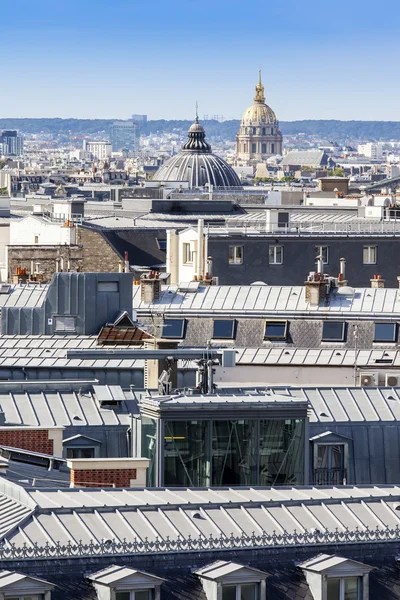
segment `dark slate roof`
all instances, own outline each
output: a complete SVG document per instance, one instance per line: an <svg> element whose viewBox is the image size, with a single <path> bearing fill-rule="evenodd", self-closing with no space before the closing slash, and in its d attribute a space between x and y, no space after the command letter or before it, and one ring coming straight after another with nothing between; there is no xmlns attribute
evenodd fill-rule
<svg viewBox="0 0 400 600"><path fill-rule="evenodd" d="M283 159L280 164L280 166L296 165L315 166L326 165L328 161L328 155L322 150L313 150L309 151L292 151L287 154Z"/></svg>
<svg viewBox="0 0 400 600"><path fill-rule="evenodd" d="M165 250L160 250L159 246L157 242L157 238L164 240L166 239L166 228L151 229L146 227L142 229L136 228L119 230L115 229L111 230L107 229L100 230L103 237L123 260L126 250L129 255L129 264L136 265L152 267L166 262L166 254Z"/></svg>

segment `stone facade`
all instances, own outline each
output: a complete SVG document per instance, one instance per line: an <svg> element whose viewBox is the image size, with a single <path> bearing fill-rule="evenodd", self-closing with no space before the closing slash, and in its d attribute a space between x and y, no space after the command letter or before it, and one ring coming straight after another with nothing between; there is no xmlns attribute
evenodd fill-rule
<svg viewBox="0 0 400 600"><path fill-rule="evenodd" d="M118 272L121 260L118 254L105 239L100 231L89 228L77 226L77 245L30 245L8 246L7 250L8 256L8 281L17 283L19 278L16 274L17 267L25 268L28 276L31 272L32 260L36 271L36 263L40 263L37 270L43 274L42 282L49 282L56 271L65 270L87 272Z"/></svg>

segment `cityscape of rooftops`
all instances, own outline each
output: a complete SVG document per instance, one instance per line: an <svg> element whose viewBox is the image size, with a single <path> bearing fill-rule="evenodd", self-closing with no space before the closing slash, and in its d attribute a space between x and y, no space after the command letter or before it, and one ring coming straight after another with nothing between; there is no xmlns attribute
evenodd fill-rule
<svg viewBox="0 0 400 600"><path fill-rule="evenodd" d="M144 3L131 0L58 2L18 0L2 5L2 93L0 129L0 600L400 600L400 115L398 107L399 5L395 0L338 2L328 6L316 1L276 3L198 0Z"/></svg>

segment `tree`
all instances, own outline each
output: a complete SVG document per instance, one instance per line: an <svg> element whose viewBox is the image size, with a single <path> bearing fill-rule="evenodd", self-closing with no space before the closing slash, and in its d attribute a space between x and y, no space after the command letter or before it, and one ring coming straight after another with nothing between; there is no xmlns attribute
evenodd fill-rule
<svg viewBox="0 0 400 600"><path fill-rule="evenodd" d="M281 178L282 183L283 182L289 182L287 183L295 181L296 178L294 176L288 175Z"/></svg>
<svg viewBox="0 0 400 600"><path fill-rule="evenodd" d="M345 177L345 172L343 168L336 168L333 170L328 171L328 176L341 177Z"/></svg>

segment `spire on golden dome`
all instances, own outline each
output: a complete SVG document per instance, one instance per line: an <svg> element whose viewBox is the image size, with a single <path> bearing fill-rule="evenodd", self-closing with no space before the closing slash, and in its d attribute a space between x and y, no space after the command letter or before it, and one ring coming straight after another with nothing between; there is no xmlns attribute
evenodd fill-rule
<svg viewBox="0 0 400 600"><path fill-rule="evenodd" d="M262 85L261 78L261 68L259 71L258 79L258 83L256 86L256 94L254 98L255 103L256 102L265 103L264 86Z"/></svg>

